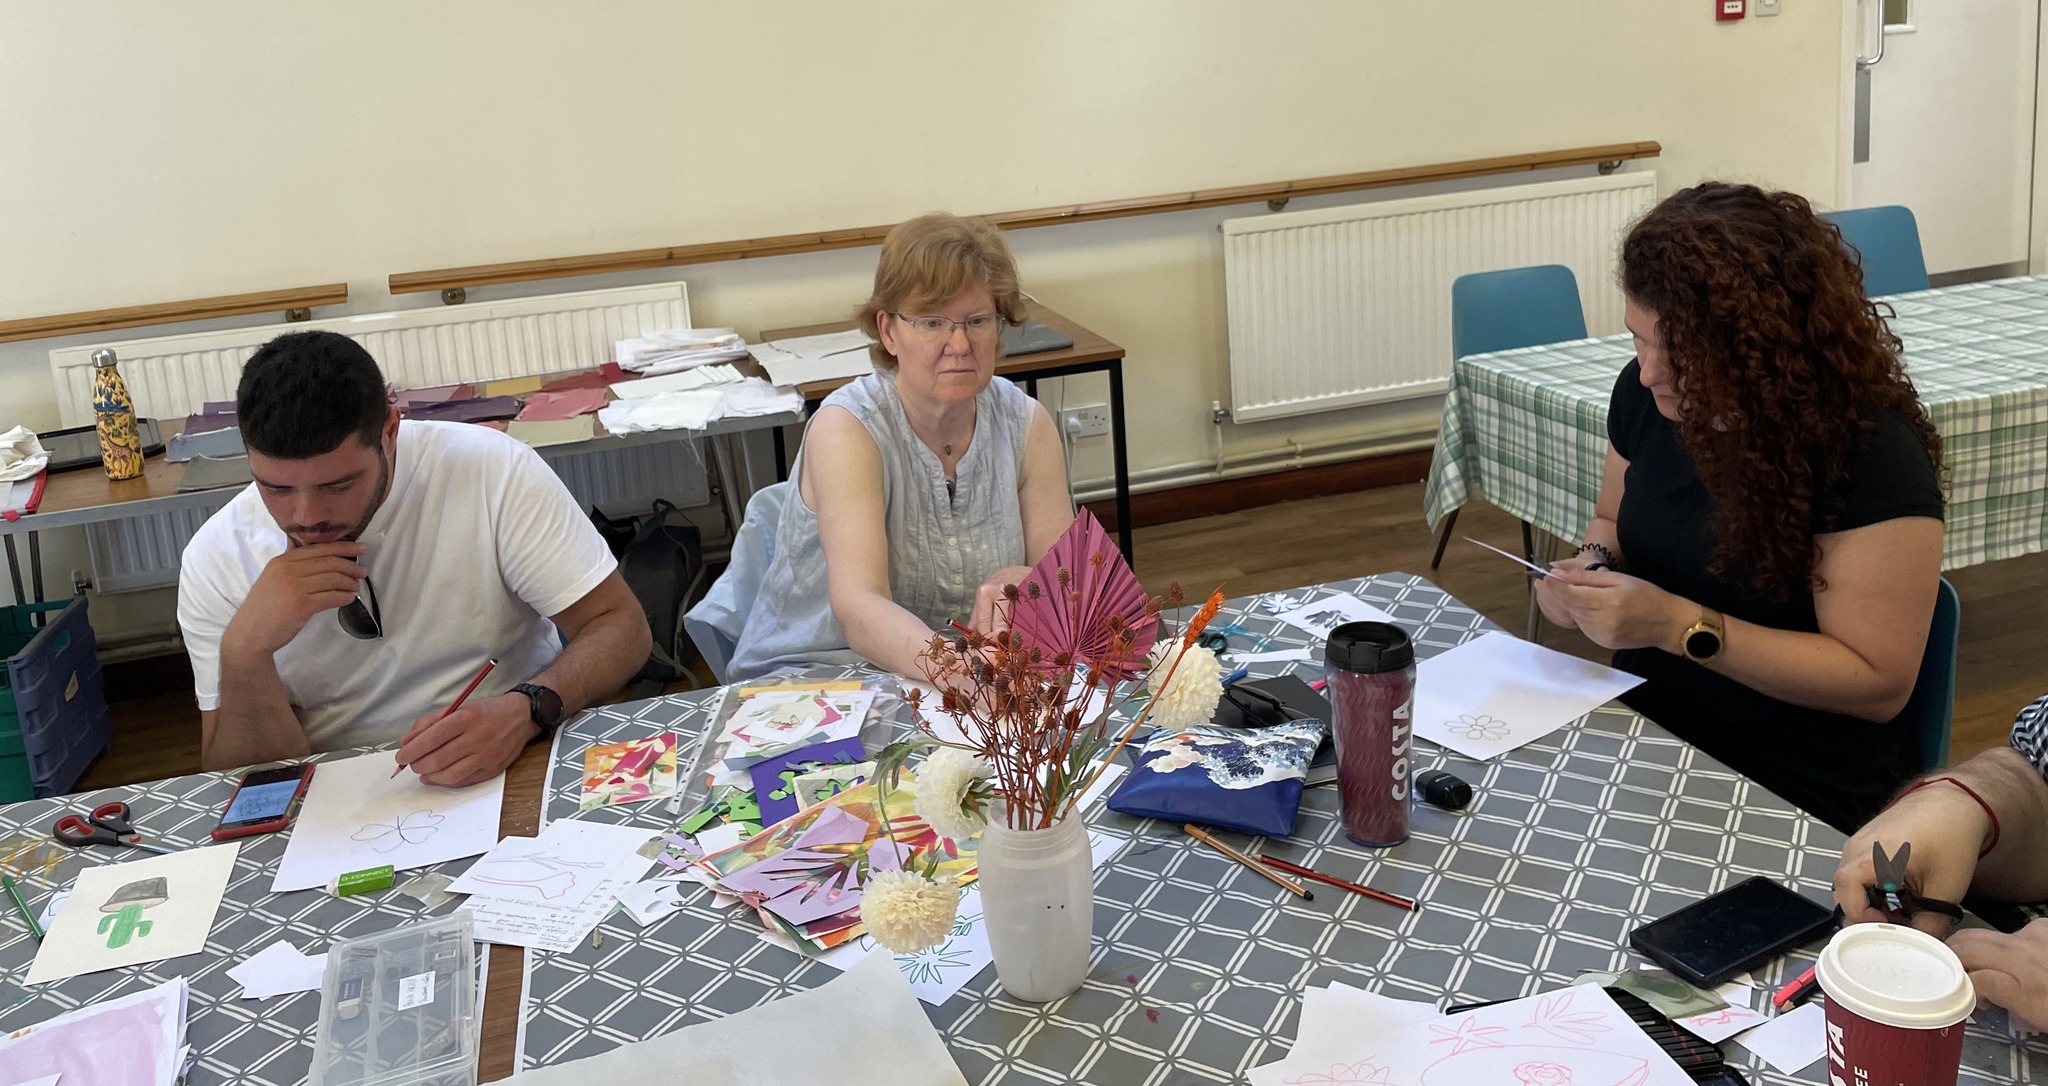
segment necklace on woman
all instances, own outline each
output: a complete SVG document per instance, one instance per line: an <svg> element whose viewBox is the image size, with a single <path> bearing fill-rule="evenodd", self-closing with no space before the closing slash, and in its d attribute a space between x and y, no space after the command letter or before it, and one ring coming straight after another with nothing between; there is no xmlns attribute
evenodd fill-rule
<svg viewBox="0 0 2048 1086"><path fill-rule="evenodd" d="M953 445L949 444L944 444L944 455L949 456L953 456Z"/></svg>

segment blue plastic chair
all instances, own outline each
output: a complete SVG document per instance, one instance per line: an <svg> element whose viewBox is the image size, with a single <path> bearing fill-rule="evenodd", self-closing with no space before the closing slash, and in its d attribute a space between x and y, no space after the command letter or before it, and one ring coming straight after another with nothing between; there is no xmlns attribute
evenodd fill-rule
<svg viewBox="0 0 2048 1086"><path fill-rule="evenodd" d="M1454 360L1476 354L1588 337L1575 275L1567 266L1552 264L1467 274L1457 278L1452 285L1452 347ZM1444 520L1430 568L1438 568L1458 515L1455 509ZM1533 534L1528 524L1523 525L1524 553L1534 555Z"/></svg>
<svg viewBox="0 0 2048 1086"><path fill-rule="evenodd" d="M1922 773L1943 767L1948 763L1954 703L1957 650L1960 626L1960 602L1956 590L1944 577L1940 583L1933 619L1917 680L1904 714L1911 724L1919 749Z"/></svg>
<svg viewBox="0 0 2048 1086"><path fill-rule="evenodd" d="M1904 206L1889 205L1822 213L1821 218L1839 227L1845 241L1857 255L1863 270L1866 296L1874 297L1929 289L1929 281L1916 220L1912 212Z"/></svg>
<svg viewBox="0 0 2048 1086"><path fill-rule="evenodd" d="M1454 359L1475 354L1584 338L1587 334L1576 278L1567 266L1552 264L1463 275L1454 281L1452 289L1452 346Z"/></svg>
<svg viewBox="0 0 2048 1086"><path fill-rule="evenodd" d="M720 683L727 681L727 667L772 559L780 518L792 484L785 480L760 489L750 497L743 519L731 547L728 567L701 601L684 615L684 629Z"/></svg>

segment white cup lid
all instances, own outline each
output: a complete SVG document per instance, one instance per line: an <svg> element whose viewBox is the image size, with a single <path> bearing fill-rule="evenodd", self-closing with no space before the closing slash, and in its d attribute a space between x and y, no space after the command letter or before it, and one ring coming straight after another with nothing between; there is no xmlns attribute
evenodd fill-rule
<svg viewBox="0 0 2048 1086"><path fill-rule="evenodd" d="M1939 939L1913 928L1883 923L1851 925L1835 934L1816 965L1816 978L1829 999L1865 1018L1896 1027L1916 1029L1941 1029L1965 1020L1977 1004L1973 985L1955 953Z"/></svg>

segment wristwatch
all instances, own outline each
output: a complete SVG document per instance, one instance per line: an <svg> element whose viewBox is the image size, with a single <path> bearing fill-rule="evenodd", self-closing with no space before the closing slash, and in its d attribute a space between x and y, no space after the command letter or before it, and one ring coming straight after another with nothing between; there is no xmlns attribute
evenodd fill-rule
<svg viewBox="0 0 2048 1086"><path fill-rule="evenodd" d="M1695 662L1704 664L1722 652L1725 640L1723 618L1718 613L1703 607L1699 620L1685 631L1681 639L1681 647L1684 655Z"/></svg>
<svg viewBox="0 0 2048 1086"><path fill-rule="evenodd" d="M531 718L539 732L530 742L550 740L564 715L563 703L558 693L547 687L529 683L521 683L512 688L514 692L522 693L529 699Z"/></svg>

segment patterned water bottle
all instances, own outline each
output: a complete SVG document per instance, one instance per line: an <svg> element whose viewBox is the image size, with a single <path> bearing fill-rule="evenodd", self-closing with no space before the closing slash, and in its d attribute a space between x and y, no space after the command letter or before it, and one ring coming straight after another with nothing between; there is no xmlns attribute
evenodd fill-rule
<svg viewBox="0 0 2048 1086"><path fill-rule="evenodd" d="M94 377L93 402L104 469L111 480L124 480L138 477L143 473L144 461L132 398L116 367L116 353L108 348L93 353Z"/></svg>

